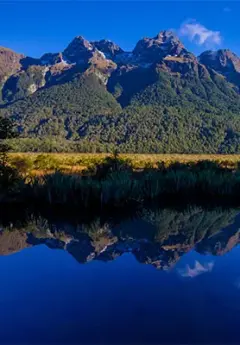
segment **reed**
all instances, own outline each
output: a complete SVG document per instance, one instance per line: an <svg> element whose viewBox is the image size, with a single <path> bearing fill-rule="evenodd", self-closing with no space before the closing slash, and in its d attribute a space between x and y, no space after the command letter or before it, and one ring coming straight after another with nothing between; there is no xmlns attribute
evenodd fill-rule
<svg viewBox="0 0 240 345"><path fill-rule="evenodd" d="M131 165L127 166L123 169L122 164L112 166L112 170L102 164L97 169L97 173L89 176L72 174L66 174L59 172L40 177L34 177L32 181L28 185L29 193L33 198L49 204L55 204L78 205L84 208L103 208L107 206L114 207L128 203L142 203L153 200L157 201L166 198L175 198L179 200L194 200L200 198L211 199L215 200L221 198L240 200L240 170L234 171L220 167L216 164L209 164L205 161L200 164L193 165L185 164L176 166L175 164L165 168L157 169L145 169L139 172L134 171ZM109 164L109 159L105 165Z"/></svg>
<svg viewBox="0 0 240 345"><path fill-rule="evenodd" d="M30 204L47 205L54 206L59 205L69 207L79 207L80 211L98 212L108 208L112 209L128 205L137 205L152 201L164 203L166 199L181 202L189 202L201 200L225 201L240 203L240 171L238 165L233 169L212 161L185 162L187 163L173 162L167 165L163 160L154 167L147 165L144 169L136 170L132 162L116 155L107 158L80 173L68 173L56 170L55 172L38 176L27 176L14 180L14 188L8 189L5 193L7 198L12 197L16 200L20 200ZM44 162L48 161L44 155Z"/></svg>

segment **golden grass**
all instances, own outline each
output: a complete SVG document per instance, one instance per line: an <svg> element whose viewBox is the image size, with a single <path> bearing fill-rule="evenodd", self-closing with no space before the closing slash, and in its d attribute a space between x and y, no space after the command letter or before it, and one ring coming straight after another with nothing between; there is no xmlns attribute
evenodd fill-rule
<svg viewBox="0 0 240 345"><path fill-rule="evenodd" d="M181 57L175 56L167 56L163 59L165 60L174 61L181 62L181 63L189 61L189 59Z"/></svg>
<svg viewBox="0 0 240 345"><path fill-rule="evenodd" d="M28 169L26 166L24 171L33 175L40 175L54 171L57 169L66 172L71 172L78 173L94 164L102 162L106 156L110 156L110 154L105 154L71 153L11 153L9 156L10 160L10 164L14 166L15 162L20 161L17 166L21 171L21 161L28 161ZM127 159L131 161L135 169L143 169L146 165L157 166L157 162L164 162L166 166L167 166L174 162L184 163L191 162L196 162L204 160L216 161L222 166L234 169L240 161L240 155L236 155L200 154L120 154L120 158Z"/></svg>

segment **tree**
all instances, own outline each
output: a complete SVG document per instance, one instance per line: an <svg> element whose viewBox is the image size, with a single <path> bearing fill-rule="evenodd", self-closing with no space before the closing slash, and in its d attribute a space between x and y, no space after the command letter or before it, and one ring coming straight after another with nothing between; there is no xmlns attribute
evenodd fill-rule
<svg viewBox="0 0 240 345"><path fill-rule="evenodd" d="M19 175L17 170L13 168L8 165L8 153L11 148L6 142L6 138L7 139L13 138L17 136L17 134L14 130L14 126L12 121L6 118L0 117L0 199L4 197L4 195L10 193L8 192L14 191L16 186L19 181Z"/></svg>
<svg viewBox="0 0 240 345"><path fill-rule="evenodd" d="M11 147L6 143L6 139L15 138L17 135L16 131L14 129L14 125L12 121L12 120L6 118L0 117L0 165L5 166L6 166L8 158L7 153L10 151Z"/></svg>

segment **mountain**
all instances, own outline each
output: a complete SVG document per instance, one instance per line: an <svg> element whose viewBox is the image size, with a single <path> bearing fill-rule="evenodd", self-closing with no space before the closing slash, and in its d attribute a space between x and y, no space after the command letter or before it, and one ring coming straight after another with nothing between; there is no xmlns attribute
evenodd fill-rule
<svg viewBox="0 0 240 345"><path fill-rule="evenodd" d="M199 61L206 66L216 71L225 77L227 81L228 81L239 87L240 87L240 58L235 54L229 50L225 49L225 50L221 49L223 50L213 51L207 51L202 53L199 57Z"/></svg>
<svg viewBox="0 0 240 345"><path fill-rule="evenodd" d="M12 142L16 150L60 150L69 148L82 151L108 151L116 148L125 152L234 153L240 152L240 102L239 87L240 59L229 50L209 51L203 53L198 57L187 50L177 36L172 31L162 31L152 38L144 38L138 41L132 52L126 52L113 42L104 40L90 42L81 36L76 36L62 52L45 54L38 59L27 57L4 48L0 48L0 90L1 95L0 114L13 118L21 135L21 139Z"/></svg>
<svg viewBox="0 0 240 345"><path fill-rule="evenodd" d="M2 47L0 47L0 82L1 82L10 75L11 75L17 72L20 68L21 67L21 63L20 62L24 55L18 54L9 49Z"/></svg>
<svg viewBox="0 0 240 345"><path fill-rule="evenodd" d="M0 47L0 89L1 89L6 81L7 81L8 77L14 74L19 70L21 69L21 60L22 60L24 56L20 54L18 54L9 49L2 47ZM1 94L0 99L1 100L2 99L2 95Z"/></svg>
<svg viewBox="0 0 240 345"><path fill-rule="evenodd" d="M144 38L139 41L133 51L133 55L140 58L141 61L152 63L158 63L164 58L168 56L179 57L183 57L190 58L194 59L194 55L188 52L178 38L173 32L169 31L161 31L156 37L152 38Z"/></svg>
<svg viewBox="0 0 240 345"><path fill-rule="evenodd" d="M118 45L111 41L103 39L103 40L91 42L92 46L94 47L103 53L107 59L110 59L114 60L119 54L123 54L124 52Z"/></svg>

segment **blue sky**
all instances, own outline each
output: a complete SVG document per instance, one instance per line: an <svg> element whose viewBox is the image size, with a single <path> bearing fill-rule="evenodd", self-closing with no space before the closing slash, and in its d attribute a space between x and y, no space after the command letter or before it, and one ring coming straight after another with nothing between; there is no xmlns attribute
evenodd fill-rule
<svg viewBox="0 0 240 345"><path fill-rule="evenodd" d="M223 48L228 48L240 55L240 23L239 19L240 7L240 2L209 1L155 1L105 1L65 1L47 0L37 1L33 0L23 1L0 0L0 12L1 16L0 27L0 44L27 55L37 57L46 52L55 52L63 50L75 36L81 35L90 40L105 38L113 40L126 50L131 50L139 39L145 36L154 37L160 30L167 29L175 30L179 34L186 47L191 51L197 54L206 49Z"/></svg>

